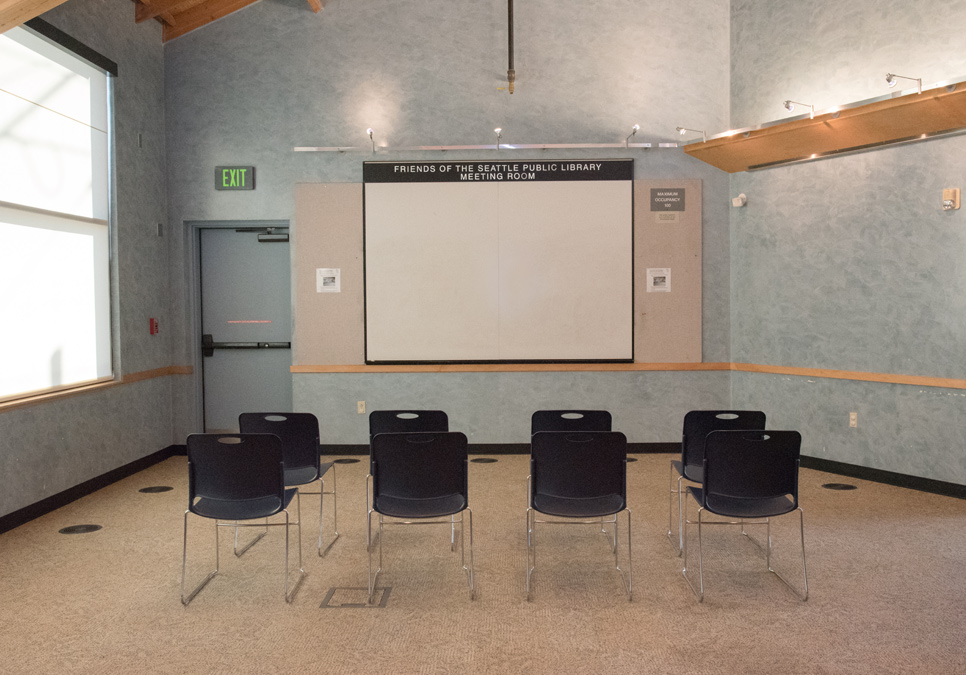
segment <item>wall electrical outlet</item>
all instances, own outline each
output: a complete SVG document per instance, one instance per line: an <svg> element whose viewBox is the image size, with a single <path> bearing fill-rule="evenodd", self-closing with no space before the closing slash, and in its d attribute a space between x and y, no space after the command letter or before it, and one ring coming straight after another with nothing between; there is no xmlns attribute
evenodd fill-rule
<svg viewBox="0 0 966 675"><path fill-rule="evenodd" d="M365 401L358 401L357 404L357 412L360 414L365 414L366 410L366 405Z"/></svg>
<svg viewBox="0 0 966 675"><path fill-rule="evenodd" d="M853 428L857 428L857 413L855 412L850 412L849 415L849 426Z"/></svg>

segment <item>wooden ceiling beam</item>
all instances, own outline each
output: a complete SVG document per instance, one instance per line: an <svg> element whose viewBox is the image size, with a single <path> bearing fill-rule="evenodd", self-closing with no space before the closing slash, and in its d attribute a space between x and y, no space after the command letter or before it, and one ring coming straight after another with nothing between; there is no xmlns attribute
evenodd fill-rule
<svg viewBox="0 0 966 675"><path fill-rule="evenodd" d="M163 28L163 35L162 40L166 42L223 17L258 1L259 0L209 0L183 11L173 13L177 22L176 26L165 24Z"/></svg>
<svg viewBox="0 0 966 675"><path fill-rule="evenodd" d="M67 0L0 0L0 33L4 32L42 14Z"/></svg>
<svg viewBox="0 0 966 675"><path fill-rule="evenodd" d="M137 24L151 19L160 18L166 22L172 24L176 21L174 17L179 13L204 2L204 0L135 0L135 20Z"/></svg>

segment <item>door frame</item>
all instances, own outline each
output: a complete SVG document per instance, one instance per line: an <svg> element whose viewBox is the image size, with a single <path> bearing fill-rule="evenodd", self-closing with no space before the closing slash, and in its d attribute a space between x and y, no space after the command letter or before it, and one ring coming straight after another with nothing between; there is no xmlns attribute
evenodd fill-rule
<svg viewBox="0 0 966 675"><path fill-rule="evenodd" d="M201 291L201 231L205 229L228 229L233 230L241 228L280 227L291 228L290 220L273 220L263 219L251 220L240 219L236 220L184 220L187 248L191 263L188 294L189 307L186 316L188 324L187 328L190 344L189 354L195 375L193 385L194 402L193 411L195 421L191 428L204 429L204 368L201 344L202 314ZM290 276L292 269L292 241L290 237Z"/></svg>

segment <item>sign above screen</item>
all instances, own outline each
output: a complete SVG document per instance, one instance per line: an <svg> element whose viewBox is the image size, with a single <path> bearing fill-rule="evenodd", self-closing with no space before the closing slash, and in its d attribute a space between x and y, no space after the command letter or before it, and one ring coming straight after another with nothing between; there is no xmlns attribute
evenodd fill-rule
<svg viewBox="0 0 966 675"><path fill-rule="evenodd" d="M522 161L368 162L364 164L365 230L366 362L372 363L509 362L592 362L633 360L633 160L526 160Z"/></svg>
<svg viewBox="0 0 966 675"><path fill-rule="evenodd" d="M364 162L364 183L425 182L463 182L579 181L622 180L633 181L633 160L599 160L585 161L516 161L510 162L482 161L427 162Z"/></svg>

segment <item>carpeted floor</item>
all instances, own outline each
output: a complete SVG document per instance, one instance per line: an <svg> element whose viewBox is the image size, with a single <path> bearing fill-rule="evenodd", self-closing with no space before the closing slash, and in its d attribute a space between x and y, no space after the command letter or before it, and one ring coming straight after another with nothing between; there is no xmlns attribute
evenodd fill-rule
<svg viewBox="0 0 966 675"><path fill-rule="evenodd" d="M800 493L804 512L811 598L803 603L765 569L764 556L734 527L708 528L705 541L706 601L699 605L680 575L680 561L666 540L669 455L642 455L628 466L629 503L633 511L634 602L628 603L603 536L593 527L546 527L538 531L539 555L533 603L524 599L526 456L498 456L496 463L470 465L470 502L474 512L477 598L472 601L445 527L395 527L385 534L385 606L362 607L366 587L365 480L367 462L338 465L340 538L323 559L314 550L319 497L303 497L303 560L308 575L292 605L282 599L283 528L276 528L239 560L231 554L229 537L222 537L222 571L186 609L179 601L183 514L187 499L186 458L175 457L0 537L0 673L273 673L277 672L392 673L966 673L966 501L802 470ZM189 575L199 581L213 557L211 521L189 520ZM797 517L786 517L773 526L778 566L797 579ZM86 522L104 526L91 534L62 535L57 530ZM829 491L821 484L848 481L858 490ZM140 487L170 485L173 491L145 495Z"/></svg>

